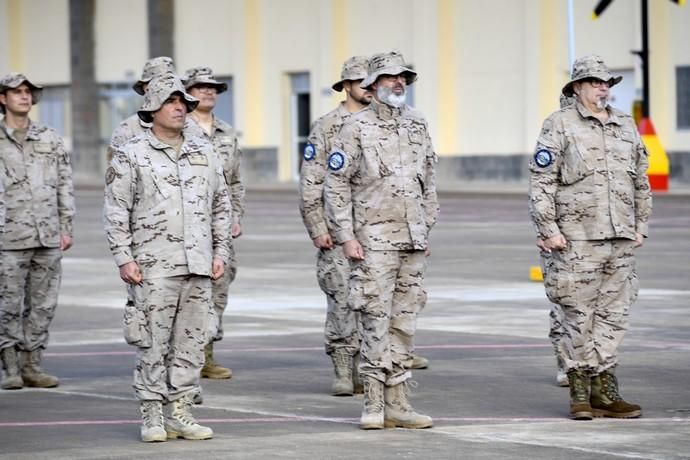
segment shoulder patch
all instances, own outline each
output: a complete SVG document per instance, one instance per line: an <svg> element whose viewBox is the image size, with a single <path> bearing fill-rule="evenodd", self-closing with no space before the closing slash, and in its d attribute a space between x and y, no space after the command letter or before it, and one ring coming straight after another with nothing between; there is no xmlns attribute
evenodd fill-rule
<svg viewBox="0 0 690 460"><path fill-rule="evenodd" d="M344 155L340 152L334 152L329 156L328 163L328 168L334 171L341 169L344 165L345 161Z"/></svg>
<svg viewBox="0 0 690 460"><path fill-rule="evenodd" d="M309 161L315 158L316 154L316 150L315 146L311 143L307 143L305 147L303 152L303 156L304 160Z"/></svg>
<svg viewBox="0 0 690 460"><path fill-rule="evenodd" d="M537 166L544 168L552 164L553 160L553 156L549 150L543 149L539 149L534 155L534 160Z"/></svg>

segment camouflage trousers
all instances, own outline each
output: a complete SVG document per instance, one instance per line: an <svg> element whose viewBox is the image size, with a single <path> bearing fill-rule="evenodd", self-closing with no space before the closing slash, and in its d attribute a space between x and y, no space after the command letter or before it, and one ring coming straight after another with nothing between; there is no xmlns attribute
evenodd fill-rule
<svg viewBox="0 0 690 460"><path fill-rule="evenodd" d="M55 313L61 281L62 268L61 267L62 251L57 248L37 248L25 250L0 250L0 349L15 346L22 350L31 351L46 348L49 337L49 327Z"/></svg>
<svg viewBox="0 0 690 460"><path fill-rule="evenodd" d="M143 329L149 333L151 337L144 337L142 341L143 346L138 346L134 375L134 391L138 400L148 400L174 401L185 395L198 392L200 371L204 363L204 347L208 341L208 330L209 310L211 306L211 278L193 275L184 275L165 278L146 279L139 285L130 286L129 294L133 299L136 307L145 312L145 319L147 327Z"/></svg>
<svg viewBox="0 0 690 460"><path fill-rule="evenodd" d="M230 256L224 273L222 277L216 280L212 280L212 300L213 308L209 311L210 315L210 320L211 341L221 341L224 335L223 322L223 315L228 303L228 292L230 284L234 281L237 273L237 263L233 247L231 244Z"/></svg>
<svg viewBox="0 0 690 460"><path fill-rule="evenodd" d="M596 241L569 241L567 249L552 252L544 281L546 293L549 299L561 307L563 322L563 334L560 348L564 354L566 370L576 369L598 374L617 365L619 347L628 328L630 306L636 300L639 288L635 270L634 241L621 239Z"/></svg>
<svg viewBox="0 0 690 460"><path fill-rule="evenodd" d="M365 260L352 262L349 293L353 307L360 312L361 330L361 358L359 370L362 376L374 378L389 386L393 386L405 381L412 375L409 370L413 357L417 315L426 302L426 293L423 286L427 262L424 251L378 251L365 249Z"/></svg>
<svg viewBox="0 0 690 460"><path fill-rule="evenodd" d="M350 274L350 263L345 257L340 246L330 250L320 250L317 254L317 280L322 291L326 294L327 302L327 310L325 324L325 350L329 355L337 349L342 348L346 350L348 354L353 355L359 352L359 343L360 339L358 330L359 314L353 310L348 301L348 281Z"/></svg>

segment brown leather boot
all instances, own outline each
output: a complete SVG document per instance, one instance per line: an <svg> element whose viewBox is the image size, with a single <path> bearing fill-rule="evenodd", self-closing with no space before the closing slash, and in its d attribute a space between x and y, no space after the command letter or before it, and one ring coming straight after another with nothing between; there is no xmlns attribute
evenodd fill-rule
<svg viewBox="0 0 690 460"><path fill-rule="evenodd" d="M569 370L568 375L570 394L570 417L576 420L591 420L593 415L590 403L590 378L585 372L577 370Z"/></svg>
<svg viewBox="0 0 690 460"><path fill-rule="evenodd" d="M626 402L619 394L617 378L611 370L607 370L592 378L591 389L591 396L590 401L594 417L631 418L641 417L641 408L639 405Z"/></svg>

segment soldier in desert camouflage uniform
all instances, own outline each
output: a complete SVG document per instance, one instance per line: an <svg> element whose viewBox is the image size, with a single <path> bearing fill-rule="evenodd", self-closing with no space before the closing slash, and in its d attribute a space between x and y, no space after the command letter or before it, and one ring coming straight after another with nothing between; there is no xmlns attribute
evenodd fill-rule
<svg viewBox="0 0 690 460"><path fill-rule="evenodd" d="M340 80L332 85L333 90L340 92L345 90L346 99L336 108L313 123L303 155L300 183L300 210L304 224L315 247L319 250L317 254L317 280L327 299L327 311L325 325L325 348L334 365L335 377L332 387L332 393L337 396L351 396L355 392L361 393L361 386L356 369L359 359L358 317L348 303L348 281L350 274L350 263L343 255L341 247L335 245L324 215L323 190L327 167L326 163L333 139L338 133L350 115L367 107L372 98L371 93L359 86L368 73L368 58L355 55L344 62Z"/></svg>
<svg viewBox="0 0 690 460"><path fill-rule="evenodd" d="M211 142L223 165L224 176L228 189L232 210L231 237L235 239L242 235L241 221L245 211L244 199L245 189L240 173L241 154L236 133L232 126L215 116L213 112L219 94L227 90L227 84L216 80L211 69L207 67L196 67L186 71L184 76L185 86L188 92L200 101L198 107L188 115L185 130ZM221 366L214 359L213 342L222 340L224 334L223 325L223 314L228 302L228 288L235 278L237 270L237 263L233 245L230 245L231 252L227 268L223 277L213 281L213 303L212 318L215 332L210 343L205 347L205 362L201 372L201 377L215 379L228 379L232 377L232 370Z"/></svg>
<svg viewBox="0 0 690 460"><path fill-rule="evenodd" d="M39 387L56 387L59 383L57 378L44 372L40 366L43 351L47 345L50 325L55 313L62 273L61 264L62 252L70 248L73 242L73 217L75 213L71 164L62 139L55 130L31 121L28 116L31 106L39 102L42 88L32 83L22 73L11 73L0 78L0 111L6 115L0 123L0 182L4 183L5 221L4 230L0 235L0 352L6 373L1 386L6 389L18 389L24 386Z"/></svg>
<svg viewBox="0 0 690 460"><path fill-rule="evenodd" d="M327 219L338 243L343 245L344 255L351 260L350 300L360 315L362 325L361 360L359 369L364 385L364 405L360 425L364 430L388 427L424 428L432 426L432 418L415 413L407 399L406 381L412 376L409 369L413 356L417 314L427 300L423 285L429 232L436 221L439 210L435 184L435 164L437 159L429 135L427 123L421 114L405 104L406 87L416 80L416 73L407 67L401 54L390 52L373 55L370 60L369 74L360 86L375 93L369 108L351 116L336 138L329 159L325 190L325 202Z"/></svg>
<svg viewBox="0 0 690 460"><path fill-rule="evenodd" d="M146 130L151 129L151 124L144 121L135 113L120 123L118 127L113 131L107 153L107 162L109 163L112 158L114 152L119 146L123 145L129 140L141 134ZM140 78L132 87L136 93L143 96L149 83L154 76L169 72L174 74L175 70L173 60L168 57L161 56L148 60L145 64Z"/></svg>
<svg viewBox="0 0 690 460"><path fill-rule="evenodd" d="M563 350L563 344L561 340L565 333L563 326L563 314L560 305L551 302L551 309L549 313L549 337L552 343L557 364L557 368L556 383L562 387L568 387L568 382L567 371L565 367L565 354ZM543 240L538 237L536 245L540 250L542 272L545 273L549 265L550 253L543 245ZM566 96L561 93L559 99L560 108L562 109L577 102L573 96Z"/></svg>
<svg viewBox="0 0 690 460"><path fill-rule="evenodd" d="M641 416L640 406L625 402L620 395L614 369L618 363L618 348L628 327L629 308L637 297L638 283L635 267L635 248L641 246L648 230L648 222L651 212L651 194L646 172L648 165L647 153L631 117L608 105L609 89L623 78L612 75L600 57L591 54L574 62L571 78L562 91L565 96L574 96L577 102L552 114L545 120L530 166L530 213L543 248L550 253L544 281L547 298L560 306L563 313L564 335L561 339L570 387L570 415L576 419L591 419L593 415L626 418Z"/></svg>
<svg viewBox="0 0 690 460"><path fill-rule="evenodd" d="M163 441L167 438L207 439L213 436L212 429L197 424L190 412L191 398L198 390L199 373L204 361L203 348L208 341L209 313L211 306L211 279L222 277L229 252L230 206L220 161L208 141L183 134L186 113L196 108L197 100L186 93L180 79L169 73L153 78L138 115L146 122L152 123L152 128L117 149L106 173L104 220L109 244L122 278L128 285L135 305L128 305L125 312L125 337L127 342L138 347L134 381L135 395L140 402L143 422L140 434L143 441ZM162 404L168 403L168 413L163 417Z"/></svg>

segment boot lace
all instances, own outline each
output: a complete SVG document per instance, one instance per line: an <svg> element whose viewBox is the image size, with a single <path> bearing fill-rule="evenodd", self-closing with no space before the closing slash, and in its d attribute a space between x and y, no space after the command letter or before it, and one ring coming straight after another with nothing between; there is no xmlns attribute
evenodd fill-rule
<svg viewBox="0 0 690 460"><path fill-rule="evenodd" d="M174 415L175 419L184 425L188 426L192 426L198 423L194 418L191 413L191 407L192 403L190 399L186 397L179 399L174 411Z"/></svg>
<svg viewBox="0 0 690 460"><path fill-rule="evenodd" d="M370 384L365 384L366 401L367 412L373 412L378 413L384 411L384 400L382 392L378 385Z"/></svg>
<svg viewBox="0 0 690 460"><path fill-rule="evenodd" d="M602 386L608 398L614 401L621 401L622 398L618 392L618 385L616 376L607 372L606 372L601 375Z"/></svg>
<svg viewBox="0 0 690 460"><path fill-rule="evenodd" d="M159 408L157 404L158 403L151 402L147 403L142 403L142 416L144 425L149 428L155 426L163 426L163 419L162 412Z"/></svg>

